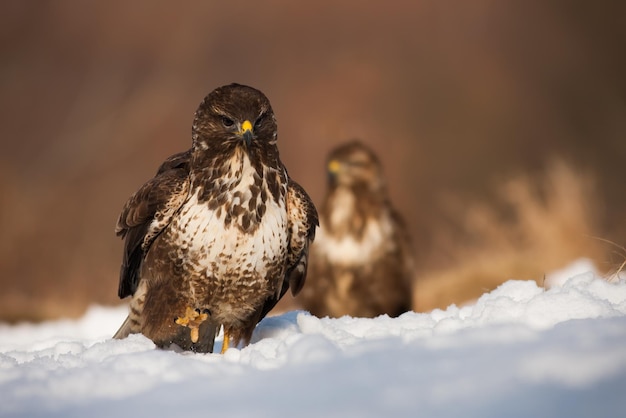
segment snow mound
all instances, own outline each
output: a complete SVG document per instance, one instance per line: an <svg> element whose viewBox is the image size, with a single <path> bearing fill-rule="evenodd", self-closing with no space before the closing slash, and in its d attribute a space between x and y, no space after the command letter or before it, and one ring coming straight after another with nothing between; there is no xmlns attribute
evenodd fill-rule
<svg viewBox="0 0 626 418"><path fill-rule="evenodd" d="M620 416L626 406L623 390L626 381L626 281L610 283L598 277L592 265L582 261L547 278L550 288L544 289L529 281L509 281L478 299L473 305L423 313L407 313L397 318L317 318L299 310L263 320L256 329L251 346L228 350L225 355L184 353L156 349L152 342L139 334L121 341L109 339L126 316L126 307L92 307L83 318L17 326L0 325L0 416L23 417L49 416L74 417L214 415L241 416L380 417L389 415L455 417Z"/></svg>

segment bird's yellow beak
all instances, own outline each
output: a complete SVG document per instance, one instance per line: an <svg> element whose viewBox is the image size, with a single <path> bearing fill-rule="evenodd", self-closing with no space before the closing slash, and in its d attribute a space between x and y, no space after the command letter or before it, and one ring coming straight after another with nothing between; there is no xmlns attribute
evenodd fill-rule
<svg viewBox="0 0 626 418"><path fill-rule="evenodd" d="M336 160L331 160L328 164L327 168L329 173L334 174L338 173L340 168L340 163Z"/></svg>
<svg viewBox="0 0 626 418"><path fill-rule="evenodd" d="M246 120L242 123L241 128L241 133L242 135L246 133L248 131L252 131L252 125L250 121Z"/></svg>
<svg viewBox="0 0 626 418"><path fill-rule="evenodd" d="M249 120L245 120L242 124L240 134L243 138L246 146L249 146L252 140L253 136L253 129L252 131L253 126Z"/></svg>

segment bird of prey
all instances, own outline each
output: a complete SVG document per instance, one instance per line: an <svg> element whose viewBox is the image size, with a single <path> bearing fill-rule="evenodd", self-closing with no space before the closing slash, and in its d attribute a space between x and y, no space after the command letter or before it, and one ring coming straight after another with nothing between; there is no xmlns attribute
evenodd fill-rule
<svg viewBox="0 0 626 418"><path fill-rule="evenodd" d="M126 203L117 222L116 233L125 240L118 292L120 298L131 296L129 315L113 338L123 338L132 333L142 333L161 347L177 346L185 350L212 353L216 334L222 325L224 332L222 354L230 346L247 345L256 325L275 305L289 288L295 297L305 282L309 246L313 240L318 222L316 209L303 188L290 178L279 156L277 145L277 124L269 101L261 91L244 85L232 84L215 89L207 95L196 111L192 129L192 148L170 157L160 167L155 176L141 187Z"/></svg>
<svg viewBox="0 0 626 418"><path fill-rule="evenodd" d="M412 247L406 228L401 218L391 205L383 177L381 165L374 152L359 141L352 141L336 148L330 152L327 162L328 183L326 196L320 211L320 226L315 243L311 246L307 286L298 298L301 305L315 315L335 317L346 315L358 317L373 317L383 314L395 316L412 309L412 285L414 278L414 261Z"/></svg>

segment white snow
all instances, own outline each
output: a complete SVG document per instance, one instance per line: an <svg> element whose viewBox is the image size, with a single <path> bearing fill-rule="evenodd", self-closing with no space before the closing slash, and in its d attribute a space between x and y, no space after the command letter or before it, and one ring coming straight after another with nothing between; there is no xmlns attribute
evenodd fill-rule
<svg viewBox="0 0 626 418"><path fill-rule="evenodd" d="M252 344L244 349L230 349L225 355L184 353L156 349L151 341L137 334L121 341L109 339L126 316L127 308L92 307L83 318L38 324L0 325L0 417L100 417L121 416L160 417L253 417L528 417L626 417L626 279L610 283L600 278L590 263L581 261L547 278L548 291L531 282L511 280L477 300L473 305L423 313L407 313L399 317L319 319L305 312L291 312L263 320L255 332Z"/></svg>

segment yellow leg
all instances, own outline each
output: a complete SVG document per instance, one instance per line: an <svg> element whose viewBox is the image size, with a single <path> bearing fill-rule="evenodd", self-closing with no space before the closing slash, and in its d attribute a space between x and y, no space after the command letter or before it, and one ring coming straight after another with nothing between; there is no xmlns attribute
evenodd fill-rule
<svg viewBox="0 0 626 418"><path fill-rule="evenodd" d="M190 330L190 338L192 342L193 343L197 343L199 339L199 328L195 327L191 327Z"/></svg>
<svg viewBox="0 0 626 418"><path fill-rule="evenodd" d="M224 334L223 343L222 347L221 354L224 354L227 350L229 347L230 340L229 335L229 333L225 330L224 329Z"/></svg>

